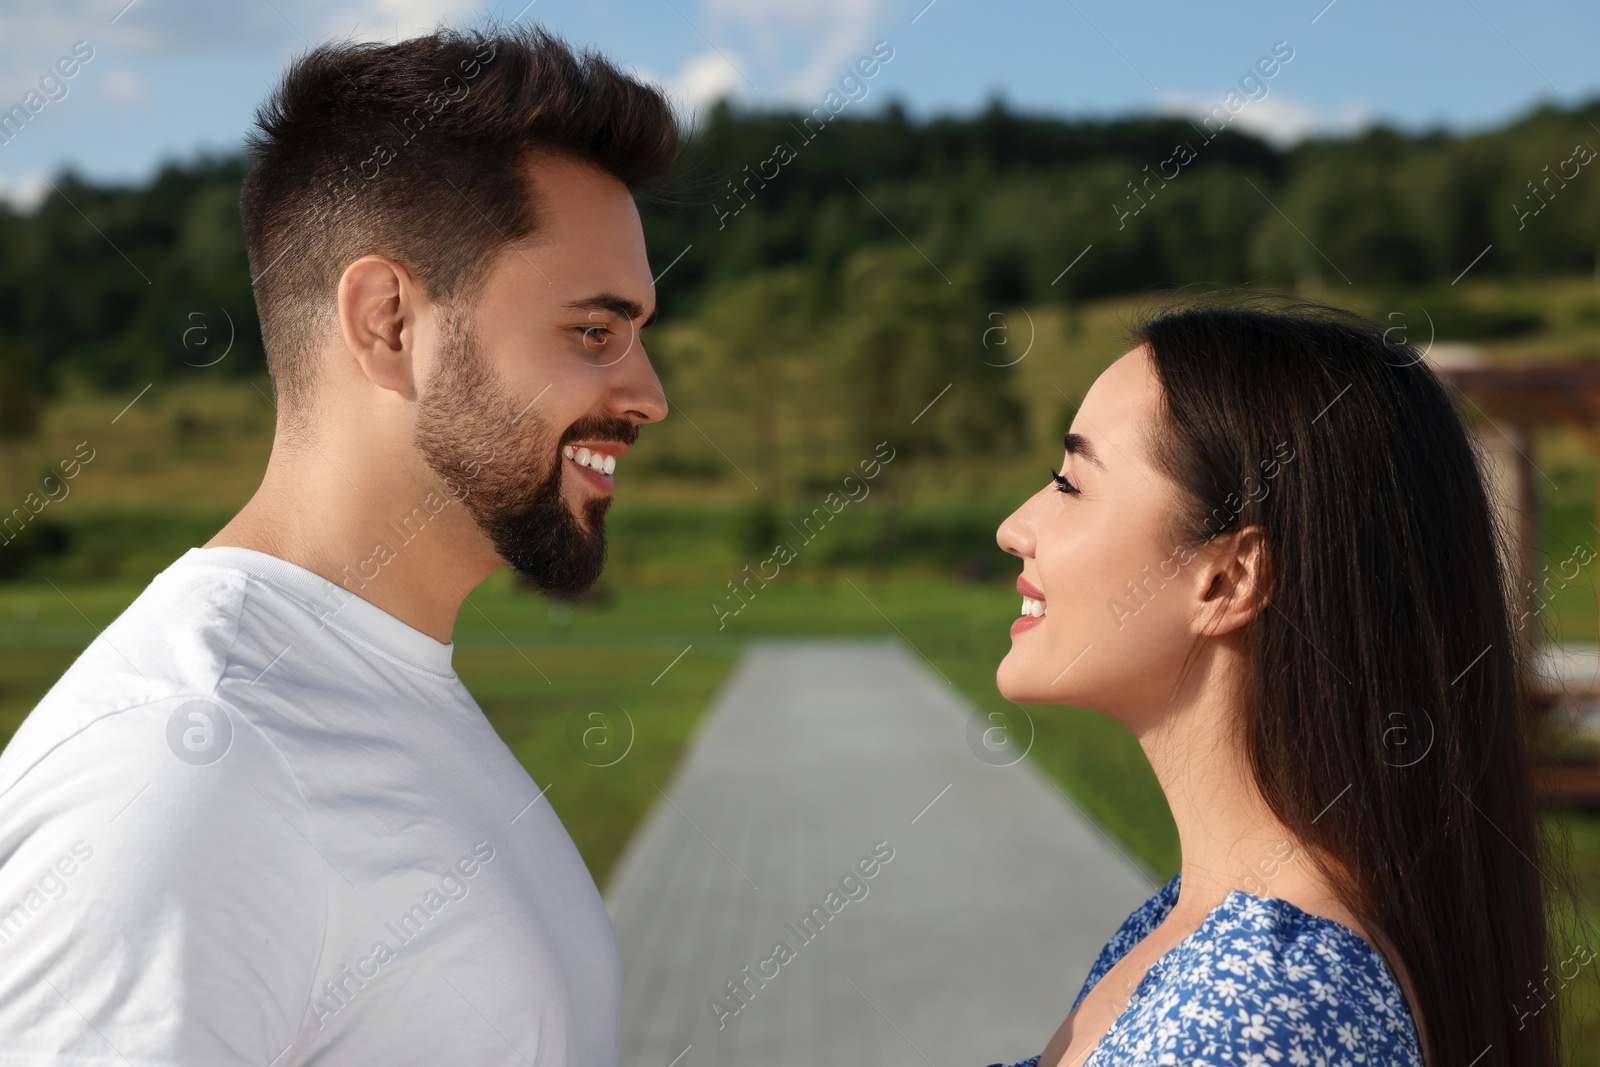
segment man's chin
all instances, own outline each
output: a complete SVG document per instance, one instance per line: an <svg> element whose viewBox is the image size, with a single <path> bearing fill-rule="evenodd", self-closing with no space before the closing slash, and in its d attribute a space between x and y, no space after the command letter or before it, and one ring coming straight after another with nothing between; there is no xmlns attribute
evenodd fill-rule
<svg viewBox="0 0 1600 1067"><path fill-rule="evenodd" d="M601 577L606 557L607 543L604 519L611 498L589 500L578 515L568 510L563 521L553 524L538 519L502 525L494 539L501 557L523 581L544 594L557 599L574 600L588 592Z"/></svg>

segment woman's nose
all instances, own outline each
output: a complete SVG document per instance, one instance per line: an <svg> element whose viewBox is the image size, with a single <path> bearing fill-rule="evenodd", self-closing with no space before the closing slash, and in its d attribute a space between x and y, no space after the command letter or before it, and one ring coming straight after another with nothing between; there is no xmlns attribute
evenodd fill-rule
<svg viewBox="0 0 1600 1067"><path fill-rule="evenodd" d="M997 531L996 538L999 547L1006 552L1022 558L1032 558L1035 553L1037 537L1035 518L1037 495L1027 501L1002 522Z"/></svg>

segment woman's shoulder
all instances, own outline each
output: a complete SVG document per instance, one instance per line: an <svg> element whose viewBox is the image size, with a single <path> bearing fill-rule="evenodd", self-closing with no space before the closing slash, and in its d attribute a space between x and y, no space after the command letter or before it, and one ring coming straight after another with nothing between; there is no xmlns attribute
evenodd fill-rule
<svg viewBox="0 0 1600 1067"><path fill-rule="evenodd" d="M1349 927L1279 899L1258 897L1237 890L1230 893L1188 940L1151 968L1152 976L1106 1039L1120 1051L1132 1051L1153 1039L1181 1063L1188 1057L1209 1057L1225 1050L1257 1054L1284 1064L1371 1062L1422 1067L1415 1027L1398 985L1377 952Z"/></svg>

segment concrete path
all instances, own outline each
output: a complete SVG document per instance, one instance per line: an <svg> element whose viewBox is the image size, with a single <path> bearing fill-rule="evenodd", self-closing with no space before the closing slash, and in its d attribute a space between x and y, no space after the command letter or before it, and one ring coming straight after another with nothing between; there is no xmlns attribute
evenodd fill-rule
<svg viewBox="0 0 1600 1067"><path fill-rule="evenodd" d="M715 701L678 773L630 845L607 894L625 965L622 1060L625 1067L884 1067L982 1067L1034 1055L1063 1019L1091 962L1112 930L1154 887L1029 761L998 767L1012 757L969 740L969 723L978 713L913 652L896 642L770 642L753 646Z"/></svg>

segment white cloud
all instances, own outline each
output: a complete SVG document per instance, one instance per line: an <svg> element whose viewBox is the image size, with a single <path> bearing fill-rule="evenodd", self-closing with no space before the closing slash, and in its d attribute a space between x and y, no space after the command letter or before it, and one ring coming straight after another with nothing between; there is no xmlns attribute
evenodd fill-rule
<svg viewBox="0 0 1600 1067"><path fill-rule="evenodd" d="M1230 120L1229 126L1258 136L1277 147L1286 147L1312 136L1346 136L1360 133L1373 124L1374 116L1368 108L1359 104L1349 104L1332 113L1320 111L1310 105L1270 92L1266 97L1246 103ZM1210 99L1168 93L1157 104L1161 114L1183 116L1199 121L1213 114L1213 109L1221 105L1221 99Z"/></svg>
<svg viewBox="0 0 1600 1067"><path fill-rule="evenodd" d="M720 53L713 51L692 57L685 62L681 71L676 77L668 79L650 79L659 81L682 109L689 110L704 108L721 99L732 95L745 84L734 62Z"/></svg>
<svg viewBox="0 0 1600 1067"><path fill-rule="evenodd" d="M327 35L336 38L351 36L358 40L373 41L396 41L431 32L442 22L454 25L469 21L478 7L469 0L358 0L340 5L321 19L320 29Z"/></svg>
<svg viewBox="0 0 1600 1067"><path fill-rule="evenodd" d="M276 0L272 3L220 3L215 0L102 0L58 0L50 5L12 1L0 11L0 86L31 80L77 40L87 40L99 54L114 54L125 60L192 55L197 51L250 51L269 41L273 47L293 51L331 40L390 40L432 31L441 21L453 24L473 21L480 7L474 0Z"/></svg>
<svg viewBox="0 0 1600 1067"><path fill-rule="evenodd" d="M707 32L723 51L730 51L719 39L719 33L746 44L754 59L753 66L741 63L740 67L759 87L760 95L775 95L794 103L811 103L833 85L858 54L869 48L884 0L705 0L705 12L711 22Z"/></svg>
<svg viewBox="0 0 1600 1067"><path fill-rule="evenodd" d="M117 66L106 72L98 90L110 100L123 105L132 105L144 103L149 98L149 88L143 78L134 70L125 66Z"/></svg>
<svg viewBox="0 0 1600 1067"><path fill-rule="evenodd" d="M33 173L15 179L0 173L0 199L21 211L31 211L39 205L52 189L43 173Z"/></svg>

